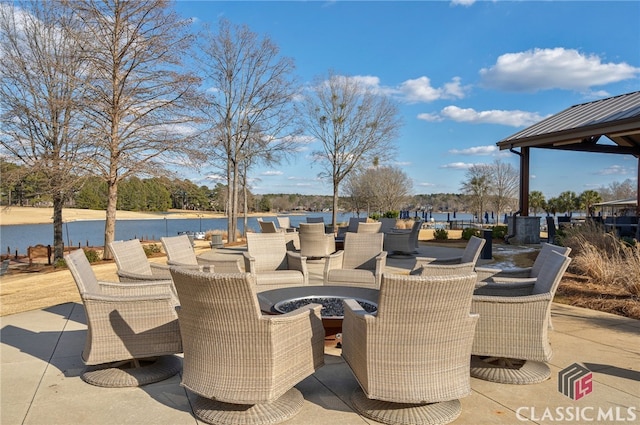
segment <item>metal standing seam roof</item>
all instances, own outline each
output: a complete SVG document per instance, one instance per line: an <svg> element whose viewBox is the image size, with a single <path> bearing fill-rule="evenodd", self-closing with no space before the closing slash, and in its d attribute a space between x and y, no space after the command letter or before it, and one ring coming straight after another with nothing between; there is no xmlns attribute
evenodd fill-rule
<svg viewBox="0 0 640 425"><path fill-rule="evenodd" d="M640 91L621 95L572 106L496 143L500 149L507 149L519 147L534 147L593 152L625 154L630 154L640 158ZM601 136L606 136L609 140L601 140Z"/></svg>

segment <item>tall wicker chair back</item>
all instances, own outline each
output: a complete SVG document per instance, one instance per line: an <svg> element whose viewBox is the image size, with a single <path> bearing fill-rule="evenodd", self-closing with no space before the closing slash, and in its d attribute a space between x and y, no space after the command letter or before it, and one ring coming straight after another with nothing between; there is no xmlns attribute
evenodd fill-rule
<svg viewBox="0 0 640 425"><path fill-rule="evenodd" d="M475 273L456 276L412 276L388 274L383 275L378 302L377 316L366 312L355 300L345 300L342 341L342 355L354 374L361 387L351 396L355 409L366 417L388 424L449 423L461 414L461 405L458 399L471 394L469 361L478 314L471 314L471 300L476 280Z"/></svg>
<svg viewBox="0 0 640 425"><path fill-rule="evenodd" d="M325 233L325 227L324 223L300 223L299 227L300 249L300 254L305 257L310 258L316 258L325 257L336 251L335 246L335 239L334 235Z"/></svg>
<svg viewBox="0 0 640 425"><path fill-rule="evenodd" d="M325 262L324 275L324 285L348 285L378 288L385 270L387 253L383 249L383 243L384 233L356 233L349 232L345 233L344 249L330 255Z"/></svg>
<svg viewBox="0 0 640 425"><path fill-rule="evenodd" d="M198 396L194 404L194 412L200 420L213 424L268 424L283 421L298 413L303 403L303 397L294 385L315 372L324 363L324 331L320 315L321 305L310 304L286 315L262 315L254 289L254 279L248 274L213 274L178 268L171 268L173 276L181 301L180 322L184 344L184 365L181 385Z"/></svg>
<svg viewBox="0 0 640 425"><path fill-rule="evenodd" d="M309 275L306 261L307 259L299 253L287 250L286 238L284 233L247 233L247 251L243 253L245 262L245 270L252 275L256 283L258 291L283 287L307 285L309 281Z"/></svg>

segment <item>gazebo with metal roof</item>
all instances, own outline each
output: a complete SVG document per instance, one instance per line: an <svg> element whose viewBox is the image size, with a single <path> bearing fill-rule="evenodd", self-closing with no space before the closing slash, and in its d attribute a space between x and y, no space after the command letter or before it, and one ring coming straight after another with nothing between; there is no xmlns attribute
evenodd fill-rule
<svg viewBox="0 0 640 425"><path fill-rule="evenodd" d="M529 171L530 148L538 148L586 152L632 155L638 159L638 185L637 196L640 201L640 91L638 91L572 106L498 142L497 146L502 150L508 149L520 157L520 174L519 215L528 217L529 205L528 201L530 170Z"/></svg>

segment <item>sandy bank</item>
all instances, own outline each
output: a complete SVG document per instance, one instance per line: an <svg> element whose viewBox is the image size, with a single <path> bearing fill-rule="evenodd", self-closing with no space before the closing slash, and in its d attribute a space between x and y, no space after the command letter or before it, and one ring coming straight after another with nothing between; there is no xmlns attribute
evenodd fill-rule
<svg viewBox="0 0 640 425"><path fill-rule="evenodd" d="M53 208L19 207L2 207L0 210L0 225L43 224L52 223ZM162 213L135 212L129 211L118 211L116 215L117 219L166 219L181 218L224 218L223 214L208 212L173 210L168 211L170 212ZM83 220L104 220L106 212L102 210L94 210L65 208L63 211L63 221L68 222Z"/></svg>

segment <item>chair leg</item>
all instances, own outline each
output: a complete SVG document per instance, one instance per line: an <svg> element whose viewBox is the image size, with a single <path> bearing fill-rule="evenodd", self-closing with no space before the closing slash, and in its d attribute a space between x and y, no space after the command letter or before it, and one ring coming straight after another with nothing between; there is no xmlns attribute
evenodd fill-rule
<svg viewBox="0 0 640 425"><path fill-rule="evenodd" d="M540 383L550 378L551 372L549 366L543 362L503 358L476 356L472 356L470 371L472 377L492 382L522 385Z"/></svg>
<svg viewBox="0 0 640 425"><path fill-rule="evenodd" d="M182 369L182 362L177 356L171 355L166 355L155 358L145 359L133 359L133 361L112 363L92 366L88 366L81 375L82 380L92 385L103 387L121 388L124 387L135 387L157 382L167 379L177 374Z"/></svg>
<svg viewBox="0 0 640 425"><path fill-rule="evenodd" d="M271 402L252 405L246 405L226 403L199 396L198 395L193 405L193 411L197 418L209 424L222 425L242 424L253 425L266 425L279 423L287 420L299 413L303 406L304 398L298 389L292 388L279 398Z"/></svg>
<svg viewBox="0 0 640 425"><path fill-rule="evenodd" d="M459 400L454 400L434 403L422 404L395 403L366 398L367 397L360 387L351 395L351 401L356 411L366 417L381 423L394 425L398 424L433 425L447 424L454 421L461 413L461 404Z"/></svg>

